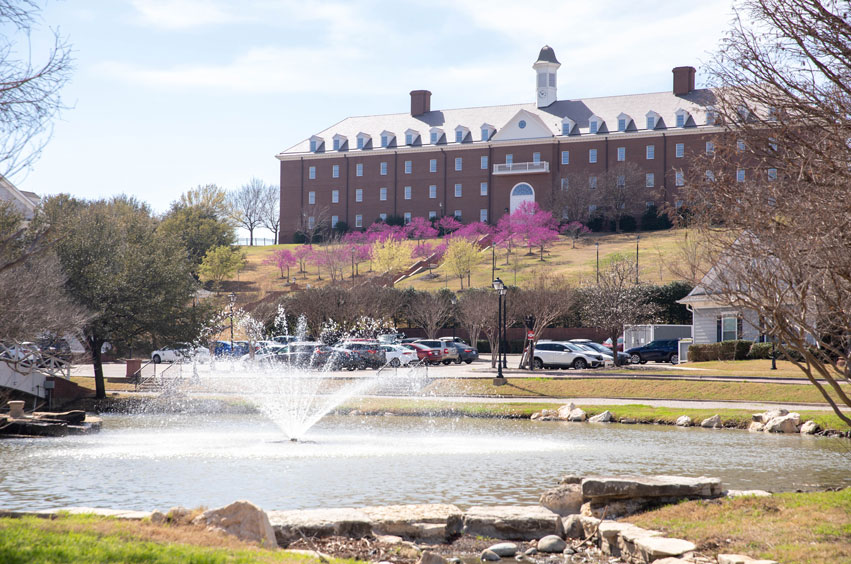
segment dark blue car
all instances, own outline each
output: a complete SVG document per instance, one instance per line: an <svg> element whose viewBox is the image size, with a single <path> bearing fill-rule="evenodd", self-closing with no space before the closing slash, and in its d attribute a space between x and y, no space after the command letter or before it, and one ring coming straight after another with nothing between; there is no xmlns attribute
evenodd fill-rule
<svg viewBox="0 0 851 564"><path fill-rule="evenodd" d="M673 364L677 364L679 359L678 354L678 340L655 340L643 346L631 348L626 351L630 358L630 362L634 364L643 364L649 361L664 362L669 362Z"/></svg>

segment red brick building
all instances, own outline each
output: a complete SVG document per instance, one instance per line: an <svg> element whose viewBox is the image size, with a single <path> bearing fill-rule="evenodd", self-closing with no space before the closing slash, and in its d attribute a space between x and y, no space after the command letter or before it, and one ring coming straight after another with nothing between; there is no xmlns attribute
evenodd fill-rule
<svg viewBox="0 0 851 564"><path fill-rule="evenodd" d="M281 242L290 242L297 231L309 225L347 223L350 228L366 227L380 218L455 215L465 222L484 220L492 223L527 199L543 202L558 190L570 190L568 179L588 177L589 186L596 187L596 177L623 163L633 163L644 181L643 205L677 203L677 185L681 183L691 155L712 150L711 136L721 130L714 123L712 90L695 88L695 68L674 67L672 90L666 92L558 101L556 93L558 62L553 49L545 45L535 63L535 103L440 110L431 108L429 90L412 91L410 113L349 117L277 155L281 165ZM597 207L590 202L588 213Z"/></svg>

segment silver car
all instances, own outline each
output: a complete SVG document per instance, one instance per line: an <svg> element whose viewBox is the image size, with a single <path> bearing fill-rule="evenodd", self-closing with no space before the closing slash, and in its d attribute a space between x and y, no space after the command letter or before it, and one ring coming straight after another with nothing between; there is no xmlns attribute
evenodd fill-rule
<svg viewBox="0 0 851 564"><path fill-rule="evenodd" d="M579 369L594 368L604 365L604 359L602 355L565 341L539 341L535 346L533 363L536 369L549 368L549 367L566 369L571 368Z"/></svg>

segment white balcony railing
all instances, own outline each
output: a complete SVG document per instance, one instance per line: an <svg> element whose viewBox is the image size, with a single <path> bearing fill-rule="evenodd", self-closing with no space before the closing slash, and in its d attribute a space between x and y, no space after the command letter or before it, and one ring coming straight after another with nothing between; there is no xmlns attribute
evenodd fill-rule
<svg viewBox="0 0 851 564"><path fill-rule="evenodd" d="M530 173L549 173L549 163L546 161L541 161L539 162L525 162L513 163L495 164L494 167L493 174L500 175Z"/></svg>

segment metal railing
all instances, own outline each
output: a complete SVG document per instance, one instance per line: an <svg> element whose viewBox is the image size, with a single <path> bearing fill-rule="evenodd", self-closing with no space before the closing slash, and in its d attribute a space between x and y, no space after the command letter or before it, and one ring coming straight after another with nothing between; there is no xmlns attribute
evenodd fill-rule
<svg viewBox="0 0 851 564"><path fill-rule="evenodd" d="M35 372L46 376L70 378L70 359L48 352L44 351L33 345L16 343L6 343L0 342L0 361L4 362L14 371L23 375L29 375Z"/></svg>
<svg viewBox="0 0 851 564"><path fill-rule="evenodd" d="M529 173L549 173L549 163L546 161L540 161L538 162L525 162L513 163L495 164L494 167L493 174L498 175Z"/></svg>

